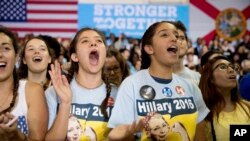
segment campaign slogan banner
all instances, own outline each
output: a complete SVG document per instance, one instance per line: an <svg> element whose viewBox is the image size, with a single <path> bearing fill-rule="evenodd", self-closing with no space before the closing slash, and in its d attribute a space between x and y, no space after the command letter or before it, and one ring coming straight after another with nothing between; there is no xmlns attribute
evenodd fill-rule
<svg viewBox="0 0 250 141"><path fill-rule="evenodd" d="M189 9L188 5L176 5L164 4L160 5L152 4L94 4L78 3L78 28L87 27L97 28L98 29L104 31L107 35L112 32L118 37L122 32L129 37L137 38L141 38L146 29L153 23L157 21L168 20L174 21L181 20L188 29L189 25Z"/></svg>

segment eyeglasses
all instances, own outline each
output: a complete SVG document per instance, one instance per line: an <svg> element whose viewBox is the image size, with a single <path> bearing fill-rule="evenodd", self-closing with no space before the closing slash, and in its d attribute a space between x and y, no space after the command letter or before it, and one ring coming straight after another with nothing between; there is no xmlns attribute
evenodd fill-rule
<svg viewBox="0 0 250 141"><path fill-rule="evenodd" d="M104 73L109 73L113 71L113 73L118 73L122 70L121 69L119 66L115 65L115 66L104 67Z"/></svg>
<svg viewBox="0 0 250 141"><path fill-rule="evenodd" d="M228 64L220 63L222 64L218 64L213 70L213 72L216 68L220 68L218 69L223 71L228 70L229 67L235 71L238 72L240 71L240 67L238 65L230 64L226 65Z"/></svg>

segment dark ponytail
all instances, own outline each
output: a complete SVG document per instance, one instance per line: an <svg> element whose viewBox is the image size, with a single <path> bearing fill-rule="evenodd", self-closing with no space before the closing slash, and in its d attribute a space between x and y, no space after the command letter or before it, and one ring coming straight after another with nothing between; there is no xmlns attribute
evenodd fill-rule
<svg viewBox="0 0 250 141"><path fill-rule="evenodd" d="M104 100L102 101L101 106L101 111L105 118L108 119L108 114L106 110L107 109L108 101L109 98L111 93L112 88L108 79L107 76L105 76L102 72L102 78L106 86L106 96Z"/></svg>

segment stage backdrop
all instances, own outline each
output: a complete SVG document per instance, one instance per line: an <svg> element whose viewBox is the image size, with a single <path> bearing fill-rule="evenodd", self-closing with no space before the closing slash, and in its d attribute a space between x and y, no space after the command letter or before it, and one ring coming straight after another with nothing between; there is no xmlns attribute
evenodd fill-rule
<svg viewBox="0 0 250 141"><path fill-rule="evenodd" d="M209 40L216 34L216 18L229 8L237 9L244 17L246 22L246 27L238 30L244 31L244 28L249 35L250 25L250 0L190 0L190 3L184 3L177 5L170 4L163 0L162 0L163 4L155 4L153 0L148 1L142 0L127 0L123 1L119 0L42 0L0 0L0 25L6 26L17 32L21 38L28 33L32 33L36 35L43 34L47 34L55 37L72 38L78 29L79 28L85 25L92 26L97 26L105 30L107 29L106 33L112 32L114 31L116 35L122 32L126 33L134 37L139 37L149 24L156 20L167 19L182 20L188 28L190 38L194 41L199 37Z"/></svg>
<svg viewBox="0 0 250 141"><path fill-rule="evenodd" d="M177 21L175 20L180 20L184 23L186 27L189 27L189 22L188 5L162 5L130 4L94 4L78 3L78 28L86 27L86 26L90 27L94 27L100 29L104 31L108 34L111 32L118 36L122 33L125 33L128 37L140 38L143 34L148 26L157 21L168 20Z"/></svg>

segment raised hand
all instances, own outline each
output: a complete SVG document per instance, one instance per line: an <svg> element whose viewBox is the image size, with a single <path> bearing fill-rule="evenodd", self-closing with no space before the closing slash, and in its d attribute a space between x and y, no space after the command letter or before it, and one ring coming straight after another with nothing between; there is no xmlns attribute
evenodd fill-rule
<svg viewBox="0 0 250 141"><path fill-rule="evenodd" d="M66 77L66 76L61 74L61 69L60 64L56 61L55 60L55 65L53 64L51 64L51 70L49 72L53 86L55 90L61 101L61 104L67 104L71 103L72 97L72 92L68 81Z"/></svg>

